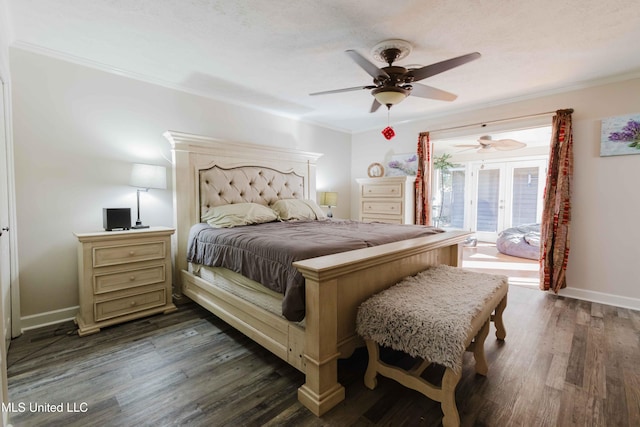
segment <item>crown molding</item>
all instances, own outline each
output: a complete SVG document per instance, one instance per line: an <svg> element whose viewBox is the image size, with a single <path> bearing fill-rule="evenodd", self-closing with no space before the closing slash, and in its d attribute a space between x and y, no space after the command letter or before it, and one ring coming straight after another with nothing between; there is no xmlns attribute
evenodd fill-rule
<svg viewBox="0 0 640 427"><path fill-rule="evenodd" d="M351 130L329 125L289 113L285 113L264 107L257 106L252 104L222 97L217 97L208 92L202 91L173 82L148 75L125 69L112 66L101 62L88 59L18 40L12 43L10 47L68 62L79 65L128 78L182 92L232 105L238 106L303 123L347 134L352 134Z"/></svg>

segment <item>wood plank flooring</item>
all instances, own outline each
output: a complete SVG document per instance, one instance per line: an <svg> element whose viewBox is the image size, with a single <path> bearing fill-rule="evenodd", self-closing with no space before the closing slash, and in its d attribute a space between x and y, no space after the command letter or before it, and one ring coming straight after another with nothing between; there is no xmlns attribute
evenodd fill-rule
<svg viewBox="0 0 640 427"><path fill-rule="evenodd" d="M8 356L9 398L15 409L8 420L15 426L241 426L440 426L442 415L438 404L381 376L376 390L365 389L362 378L366 367L366 350L340 363L340 378L346 389L346 400L320 419L298 404L296 390L304 381L303 375L193 303L182 303L176 313L151 317L108 328L93 336L77 337L73 322L27 332L12 342ZM493 325L485 346L489 368L488 377L474 375L472 354L467 353L456 397L462 426L640 426L640 312L559 297L526 287L511 286L504 318L508 332L504 344L495 340ZM63 412L31 411L31 405L62 405ZM402 364L406 359L395 352L386 356Z"/></svg>
<svg viewBox="0 0 640 427"><path fill-rule="evenodd" d="M500 274L508 276L510 284L526 285L535 287L539 287L539 261L507 255L499 252L496 247L496 243L478 242L475 247L464 247L462 267L473 271Z"/></svg>

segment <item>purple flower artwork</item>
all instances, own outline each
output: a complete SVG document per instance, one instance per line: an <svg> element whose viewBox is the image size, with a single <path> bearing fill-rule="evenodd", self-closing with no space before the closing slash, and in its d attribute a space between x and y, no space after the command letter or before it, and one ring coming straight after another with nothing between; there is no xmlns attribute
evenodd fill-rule
<svg viewBox="0 0 640 427"><path fill-rule="evenodd" d="M401 154L393 155L387 165L388 166L385 170L386 176L405 176L409 175L414 176L417 172L417 155L413 153L407 154Z"/></svg>
<svg viewBox="0 0 640 427"><path fill-rule="evenodd" d="M609 156L635 154L640 154L640 114L630 115L613 117L602 120L601 139L600 156Z"/></svg>

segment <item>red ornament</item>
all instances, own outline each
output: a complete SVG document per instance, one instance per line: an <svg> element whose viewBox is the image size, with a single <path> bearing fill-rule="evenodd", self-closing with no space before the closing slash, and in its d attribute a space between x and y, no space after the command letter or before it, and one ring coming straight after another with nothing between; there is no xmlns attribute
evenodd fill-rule
<svg viewBox="0 0 640 427"><path fill-rule="evenodd" d="M388 140L391 140L395 135L395 133L392 127L387 126L385 129L383 129L381 133L382 133L384 137Z"/></svg>

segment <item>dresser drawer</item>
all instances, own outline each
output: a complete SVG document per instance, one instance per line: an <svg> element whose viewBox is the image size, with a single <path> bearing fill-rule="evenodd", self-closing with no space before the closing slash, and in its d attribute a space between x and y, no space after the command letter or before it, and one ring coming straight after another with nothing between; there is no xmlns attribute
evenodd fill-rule
<svg viewBox="0 0 640 427"><path fill-rule="evenodd" d="M402 203L399 201L382 202L376 201L363 201L362 206L362 210L363 216L366 214L376 213L379 214L393 214L402 215Z"/></svg>
<svg viewBox="0 0 640 427"><path fill-rule="evenodd" d="M376 222L392 224L402 224L403 222L401 217L370 217L364 216L366 217L362 217L362 222Z"/></svg>
<svg viewBox="0 0 640 427"><path fill-rule="evenodd" d="M151 292L95 303L95 320L96 322L141 311L148 309L165 305L166 299L165 289L158 289Z"/></svg>
<svg viewBox="0 0 640 427"><path fill-rule="evenodd" d="M402 197L402 183L390 183L388 184L366 184L362 185L362 197L365 198L392 197Z"/></svg>
<svg viewBox="0 0 640 427"><path fill-rule="evenodd" d="M161 283L165 281L166 274L164 265L157 265L157 266L113 272L94 274L94 294L100 294L130 288L157 283Z"/></svg>
<svg viewBox="0 0 640 427"><path fill-rule="evenodd" d="M166 249L165 242L161 241L114 246L106 246L94 248L93 253L93 267L98 267L158 259L164 259L167 253Z"/></svg>

